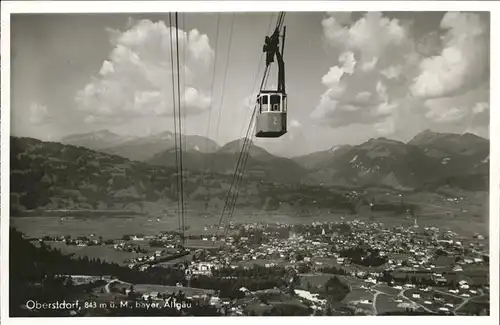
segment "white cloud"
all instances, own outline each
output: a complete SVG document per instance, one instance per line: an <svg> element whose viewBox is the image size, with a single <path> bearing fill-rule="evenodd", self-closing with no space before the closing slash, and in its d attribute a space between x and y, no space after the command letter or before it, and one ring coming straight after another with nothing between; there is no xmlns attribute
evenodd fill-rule
<svg viewBox="0 0 500 325"><path fill-rule="evenodd" d="M392 96L392 90L388 88L388 81L395 78L394 82L399 82L398 77L407 69L406 65L411 62L410 57L414 51L412 42L408 34L408 30L396 19L390 19L383 17L381 13L371 12L353 23L343 15L330 15L323 21L324 39L329 48L339 52L338 60L322 78L322 83L328 88L321 97L319 104L310 116L321 123L336 127L358 124L378 124L374 129L386 133L394 122L387 120L399 105Z"/></svg>
<svg viewBox="0 0 500 325"><path fill-rule="evenodd" d="M31 124L35 125L39 125L43 124L48 121L49 113L47 106L37 103L32 103L29 108L30 115L29 118Z"/></svg>
<svg viewBox="0 0 500 325"><path fill-rule="evenodd" d="M489 84L483 84L482 86L476 89L454 97L446 97L434 99L429 99L424 102L424 106L426 110L425 117L435 123L441 124L446 123L451 124L475 126L485 126L489 125Z"/></svg>
<svg viewBox="0 0 500 325"><path fill-rule="evenodd" d="M476 105L472 108L472 112L475 114L480 114L485 112L485 111L489 110L489 104L485 102L478 102L480 103L476 103Z"/></svg>
<svg viewBox="0 0 500 325"><path fill-rule="evenodd" d="M95 116L91 115L89 115L84 118L84 122L87 124L91 124L95 123L96 119Z"/></svg>
<svg viewBox="0 0 500 325"><path fill-rule="evenodd" d="M426 58L420 64L420 74L415 79L410 89L415 96L426 97L443 97L478 85L484 78L489 66L488 26L481 19L480 14L470 13L447 12L441 22L441 28L447 30L444 40L444 47L439 55Z"/></svg>
<svg viewBox="0 0 500 325"><path fill-rule="evenodd" d="M257 97L259 93L257 92L253 92L253 93L244 98L241 104L244 110L253 110L255 107L257 103ZM277 87L275 83L272 83L272 84L266 87L266 89L272 90L273 89L277 89Z"/></svg>
<svg viewBox="0 0 500 325"><path fill-rule="evenodd" d="M258 92L257 94L256 92L252 94L243 99L243 104L242 106L244 110L252 110L255 108Z"/></svg>
<svg viewBox="0 0 500 325"><path fill-rule="evenodd" d="M289 124L291 128L300 128L302 126L300 122L298 120L292 119Z"/></svg>
<svg viewBox="0 0 500 325"><path fill-rule="evenodd" d="M381 135L389 135L394 133L396 129L395 121L396 120L392 118L388 118L380 122L375 123L374 128L377 133Z"/></svg>
<svg viewBox="0 0 500 325"><path fill-rule="evenodd" d="M170 28L162 21L154 23L148 20L142 20L136 23L129 21L130 29L124 32L114 30L110 31L112 43L114 47L107 60L103 62L98 76L94 78L77 94L76 99L79 109L87 113L86 123L92 123L104 120L116 120L129 116L139 117L144 116L173 116L173 100L170 37ZM209 92L211 79L211 69L214 53L210 46L208 37L194 30L188 32L178 29L179 41L181 92L181 109L188 114L196 114L201 113L208 109L212 100ZM173 29L174 58L175 62L175 29Z"/></svg>
<svg viewBox="0 0 500 325"><path fill-rule="evenodd" d="M489 124L489 85L485 82L489 65L488 50L488 27L479 14L446 13L440 24L446 35L442 36L437 32L431 32L417 40L413 38L412 25L384 17L381 13L371 12L353 22L348 14L336 15L331 13L322 22L325 42L329 51L337 54L337 59L322 78L322 82L326 89L310 116L320 124L325 124L335 128L357 124L371 125L374 132L385 135L404 132L418 122L421 127L432 127L428 124L449 124L464 130L472 125L483 127Z"/></svg>
<svg viewBox="0 0 500 325"><path fill-rule="evenodd" d="M425 116L430 119L437 123L455 123L461 121L466 115L464 111L456 107L436 106L429 106L429 110Z"/></svg>

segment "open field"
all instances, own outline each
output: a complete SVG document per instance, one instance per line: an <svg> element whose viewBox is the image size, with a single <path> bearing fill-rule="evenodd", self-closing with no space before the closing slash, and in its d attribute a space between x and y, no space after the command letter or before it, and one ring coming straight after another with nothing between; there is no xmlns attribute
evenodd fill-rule
<svg viewBox="0 0 500 325"><path fill-rule="evenodd" d="M60 235L83 236L93 234L106 238L118 238L124 235L139 232L145 235L151 235L163 231L172 231L178 229L178 219L174 216L161 218L158 222L155 217L141 216L120 216L110 215L108 216L86 218L78 217L67 217L64 221L59 217L36 216L30 217L16 217L10 218L10 224L30 237L41 237L45 235ZM414 224L413 219L403 215L395 215L380 213L373 215L362 213L358 215L343 215L317 212L319 214L310 214L302 216L294 216L264 213L246 214L235 214L232 220L241 223L263 222L289 224L295 224L341 220L341 216L346 220L358 219L367 221L380 222L389 227L394 226L409 226ZM478 221L469 213L461 213L455 216L446 215L441 208L436 207L431 214L418 216L418 222L421 227L434 226L451 230L464 235L472 235L476 233L488 233L487 217ZM186 233L199 235L206 234L210 236L216 233L216 227L209 227L218 223L220 215L216 214L201 216L197 214L188 215L185 220L185 224L190 227Z"/></svg>
<svg viewBox="0 0 500 325"><path fill-rule="evenodd" d="M462 298L452 294L446 292L447 290L438 289L430 292L432 293L440 296L444 299L444 303L450 303L454 305L457 305L463 302L463 300Z"/></svg>
<svg viewBox="0 0 500 325"><path fill-rule="evenodd" d="M122 265L126 265L125 260L142 256L146 253L138 253L121 251L114 249L112 245L79 246L73 245L67 245L62 242L53 242L49 245L54 248L60 249L63 254L74 254L75 257L81 257L86 256L91 259L94 258L98 258L105 261ZM170 261L159 263L159 265L171 265L185 260L192 261L192 254ZM152 254L157 250L162 248L151 247L147 245L147 242L139 242L141 247L147 250L147 254Z"/></svg>
<svg viewBox="0 0 500 325"><path fill-rule="evenodd" d="M262 316L264 312L271 309L273 305L267 305L258 300L257 301L253 301L249 303L248 304L244 309L245 312L249 314L254 314L257 316Z"/></svg>
<svg viewBox="0 0 500 325"><path fill-rule="evenodd" d="M63 235L80 236L87 236L92 233L105 239L115 239L120 238L126 234L134 234L139 233L145 235L155 235L162 231L172 231L178 229L178 222L177 218L166 218L162 219L158 222L154 219L143 216L137 216L125 218L109 216L105 217L84 219L80 218L66 218L63 222L60 218L48 217L33 217L11 218L11 225L18 229L29 237L41 237L46 235L53 236ZM204 224L202 219L200 222L191 222L189 225L195 228L196 224L200 224L199 228L203 231Z"/></svg>
<svg viewBox="0 0 500 325"><path fill-rule="evenodd" d="M253 313L258 316L262 316L263 313L275 307L284 306L292 306L292 308L300 308L307 309L307 306L295 298L292 298L282 295L278 296L274 296L268 299L268 304L265 304L260 301L260 299L253 300L244 308L245 312L249 314Z"/></svg>
<svg viewBox="0 0 500 325"><path fill-rule="evenodd" d="M180 263L187 261L189 262L192 261L193 257L193 254L189 254L175 259L164 262L163 262L156 264L159 267L167 267L167 268L175 264Z"/></svg>
<svg viewBox="0 0 500 325"><path fill-rule="evenodd" d="M63 254L73 254L77 257L81 257L86 256L90 258L98 258L106 261L123 265L125 260L136 257L142 256L145 254L137 253L120 251L116 250L110 245L84 246L83 247L72 245L67 245L61 242L57 242L55 243L51 243L50 245L55 248L60 249ZM153 252L157 249L144 246L142 246L151 252Z"/></svg>
<svg viewBox="0 0 500 325"><path fill-rule="evenodd" d="M481 302L470 300L472 301L469 301L456 311L458 315L469 315L473 314L474 315L480 313L485 309L489 309L491 307L490 306L489 302Z"/></svg>
<svg viewBox="0 0 500 325"><path fill-rule="evenodd" d="M373 294L368 291L369 290L361 289L354 289L344 298L343 303L348 303L352 302L366 299L367 300L373 301Z"/></svg>
<svg viewBox="0 0 500 325"><path fill-rule="evenodd" d="M403 296L419 304L424 304L424 301L428 300L432 300L433 296L433 291L426 291L428 292L421 291L417 289L409 289L404 291ZM418 298L417 298L412 295L418 295Z"/></svg>
<svg viewBox="0 0 500 325"><path fill-rule="evenodd" d="M471 235L475 233L488 234L488 196L486 192L466 192L446 193L410 192L399 195L397 191L370 189L362 197L375 199L375 201L399 203L400 201L417 205L419 209L417 216L418 222L421 227L432 226L451 230L464 235ZM85 235L92 233L105 238L114 238L140 231L143 235L154 234L163 231L175 230L179 227L177 215L174 211L163 217L157 222L156 216L119 214L104 211L96 214L89 213L88 217L83 216L69 217L62 221L60 213L46 213L42 212L38 215L10 218L11 225L31 237L40 237L46 235L70 235L74 236ZM295 224L341 220L341 216L346 220L358 219L383 223L387 226L413 226L414 220L406 215L389 212L378 212L372 213L363 208L355 215L334 213L327 210L301 214L238 210L234 215L232 220L239 223L248 223L257 222L270 223ZM209 236L215 233L216 227L210 226L218 224L220 216L220 211L210 211L205 213L201 210L188 210L185 217L185 224L190 228L186 234L205 234ZM460 198L458 203L447 201L451 197Z"/></svg>
<svg viewBox="0 0 500 325"><path fill-rule="evenodd" d="M455 296L451 294L448 294L443 291L437 292L433 290L426 292L420 291L416 289L410 289L404 291L404 296L410 300L425 307L433 312L438 313L440 308L444 307L452 311L464 301L464 300L459 297ZM436 301L432 299L436 295L440 296L444 300L440 301ZM420 298L414 298L412 294L419 294ZM430 304L424 303L426 301L430 302Z"/></svg>
<svg viewBox="0 0 500 325"><path fill-rule="evenodd" d="M391 296L395 296L399 294L401 290L395 289L385 284L378 284L372 288L383 293L386 295ZM384 295L380 295L379 297L383 296Z"/></svg>
<svg viewBox="0 0 500 325"><path fill-rule="evenodd" d="M379 314L383 314L389 312L400 311L404 311L405 309L404 305L401 303L394 302L395 296L392 296L384 294L379 294L377 297L376 301L376 305L377 313Z"/></svg>
<svg viewBox="0 0 500 325"><path fill-rule="evenodd" d="M365 280L354 277L349 276L337 275L339 279L346 283L353 289L358 289L362 286L368 286L369 284L365 282Z"/></svg>
<svg viewBox="0 0 500 325"><path fill-rule="evenodd" d="M149 293L153 292L164 293L172 293L176 292L181 291L187 295L193 295L212 294L214 290L197 288L186 287L182 287L168 286L148 284L134 284L134 291L141 293Z"/></svg>
<svg viewBox="0 0 500 325"><path fill-rule="evenodd" d="M309 284L313 287L320 286L318 285L324 286L327 281L335 275L324 274L320 274L318 275L317 275L300 276L300 288L304 290L308 290L308 284Z"/></svg>

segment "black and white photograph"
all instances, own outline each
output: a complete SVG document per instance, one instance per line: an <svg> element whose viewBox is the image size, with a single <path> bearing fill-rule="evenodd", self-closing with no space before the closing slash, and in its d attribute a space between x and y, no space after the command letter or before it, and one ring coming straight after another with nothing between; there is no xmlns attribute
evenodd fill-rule
<svg viewBox="0 0 500 325"><path fill-rule="evenodd" d="M490 9L464 5L465 11L443 2L436 11L426 7L398 11L398 2L358 6L336 11L336 3L313 6L271 2L266 6L223 1L211 6L194 2L153 4L106 8L73 11L68 1L63 11L29 5L26 13L13 1L2 7L2 322L30 319L94 317L289 316L336 316L335 322L350 319L339 316L473 316L467 321L498 325L498 201L498 164L493 179L490 136L492 76L494 16Z"/></svg>

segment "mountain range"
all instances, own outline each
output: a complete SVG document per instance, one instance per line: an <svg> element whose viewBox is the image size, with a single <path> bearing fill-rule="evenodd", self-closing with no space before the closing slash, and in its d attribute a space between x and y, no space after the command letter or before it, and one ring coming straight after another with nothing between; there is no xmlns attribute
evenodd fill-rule
<svg viewBox="0 0 500 325"><path fill-rule="evenodd" d="M310 171L304 180L312 184L319 182L330 185L384 185L404 189L417 188L438 181L445 181L450 178L467 175L477 175L482 179L489 174L489 141L480 137L468 133L461 135L455 134L437 133L427 130L416 136L407 143L383 138L371 139L364 143L354 146L338 146L326 151L316 152L309 155L298 157L294 159Z"/></svg>
<svg viewBox="0 0 500 325"><path fill-rule="evenodd" d="M33 209L52 210L62 209L107 210L112 209L161 214L165 207L175 207L177 199L177 169L163 166L156 166L143 162L133 161L126 158L80 147L53 142L43 142L37 139L11 137L11 152L10 201L12 215ZM325 187L277 183L246 172L241 183L237 205L240 209L293 211L297 212L315 207L353 211L354 205L340 192ZM226 201L228 191L233 179L232 174L203 173L187 170L183 172L186 209L213 210L220 213Z"/></svg>
<svg viewBox="0 0 500 325"><path fill-rule="evenodd" d="M470 134L449 134L424 131L406 143L384 138L371 139L359 145L346 145L290 159L275 156L252 143L239 192L238 207L263 210L298 211L319 207L352 211L357 204L344 195L346 188L381 187L412 191L433 191L443 187L455 187L470 191L487 191L489 184L489 140ZM144 209L146 202L176 202L176 161L179 156L173 145L172 134L167 132L152 137L121 140L110 146L106 146L118 138L107 132L100 132L98 136L94 135L66 138L63 142L74 141L79 146L54 142L44 142L36 139L11 137L11 208L21 210L41 208L48 209L68 208L91 209ZM230 142L220 148L215 142L199 136L186 136L183 150L184 186L187 205L195 206L203 204L220 210L231 184L243 144L243 139ZM99 145L99 135L102 139L101 149L87 147Z"/></svg>
<svg viewBox="0 0 500 325"><path fill-rule="evenodd" d="M175 134L169 131L142 137L129 137L118 135L107 130L100 130L100 131L81 134L70 135L62 138L60 143L89 148L87 149L95 150L110 154L115 154L132 160L143 161L151 158L155 155L164 151L174 149L176 141ZM219 150L219 145L208 138L196 135L182 135L182 142L183 151L191 152L190 151L206 153L211 153Z"/></svg>
<svg viewBox="0 0 500 325"><path fill-rule="evenodd" d="M469 133L461 134L439 133L425 130L406 143L385 138L371 139L359 145L342 145L326 150L288 159L274 155L252 143L244 172L272 181L281 182L294 182L332 186L353 186L382 185L402 189L409 189L468 175L477 175L482 181L489 171L489 141L485 139ZM175 167L179 157L174 145L174 134L168 131L155 135L133 139L122 138L110 132L99 131L96 135L87 134L64 139L63 143L68 143L158 166ZM233 174L243 143L243 139L236 140L219 147L214 141L201 136L187 135L183 137L183 166L186 170L225 174ZM100 143L113 144L108 146L97 146L94 139L105 137Z"/></svg>

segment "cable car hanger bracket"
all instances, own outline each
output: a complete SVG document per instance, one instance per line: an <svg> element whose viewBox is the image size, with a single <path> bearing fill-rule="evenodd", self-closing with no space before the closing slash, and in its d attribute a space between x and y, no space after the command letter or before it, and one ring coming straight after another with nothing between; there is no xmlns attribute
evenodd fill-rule
<svg viewBox="0 0 500 325"><path fill-rule="evenodd" d="M278 87L277 92L284 94L286 94L285 87L285 69L283 57L286 30L286 26L283 27L283 34L281 35L282 39L281 51L280 53L279 43L280 33L279 26L277 26L274 32L271 36L266 36L264 45L263 50L266 54L266 71L274 60L275 55L277 60L278 66Z"/></svg>

